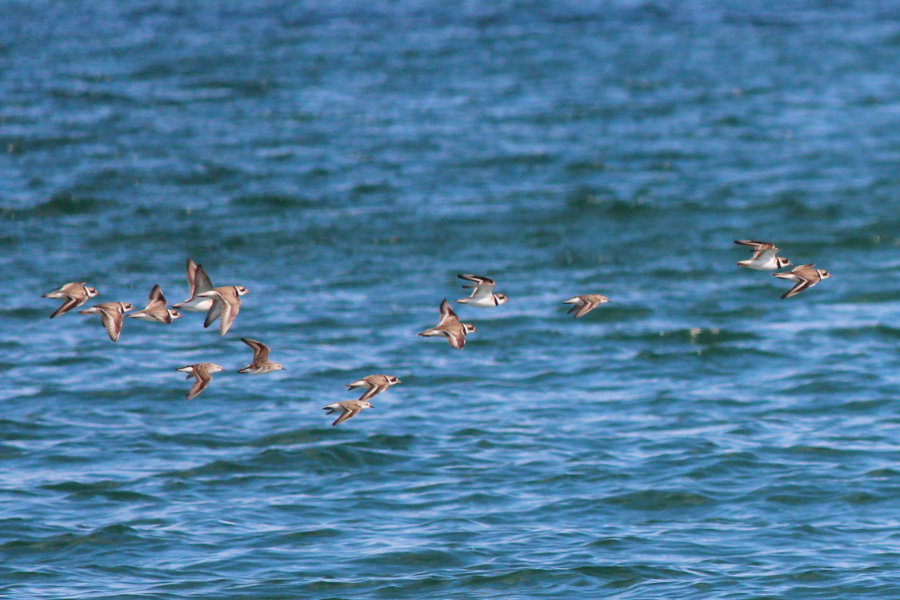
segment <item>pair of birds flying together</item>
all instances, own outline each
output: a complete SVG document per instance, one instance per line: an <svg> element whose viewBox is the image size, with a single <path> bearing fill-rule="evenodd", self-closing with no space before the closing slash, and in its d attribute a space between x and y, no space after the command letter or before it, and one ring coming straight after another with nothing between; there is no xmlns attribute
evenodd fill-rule
<svg viewBox="0 0 900 600"><path fill-rule="evenodd" d="M186 269L190 292L190 298L168 309L166 300L158 284L152 288L145 308L126 316L147 321L168 324L182 316L178 309L196 312L206 312L205 327L220 319L220 334L225 335L233 323L240 309L240 297L248 293L247 288L241 285L214 287L202 267L189 258ZM100 293L96 288L87 286L85 282L71 282L41 296L64 301L51 315L51 319L84 305L88 299L95 297ZM119 339L126 314L135 308L130 302L105 302L80 311L80 314L98 314L110 338L114 343Z"/></svg>
<svg viewBox="0 0 900 600"><path fill-rule="evenodd" d="M735 244L752 247L754 251L750 259L738 261L737 265L757 270L774 270L793 265L786 257L776 256L781 249L771 243L752 240L734 240ZM773 273L773 276L794 282L794 286L780 297L782 299L790 298L814 286L824 279L832 276L827 270L815 268L815 264L805 264L796 267L790 272Z"/></svg>
<svg viewBox="0 0 900 600"><path fill-rule="evenodd" d="M393 375L374 374L345 385L349 389L360 387L367 387L366 391L358 399L336 402L323 407L327 414L333 414L339 410L342 412L332 424L332 426L338 425L360 413L361 411L373 407L369 399L402 381Z"/></svg>
<svg viewBox="0 0 900 600"><path fill-rule="evenodd" d="M271 351L267 345L259 341L248 338L242 337L241 341L248 345L253 351L253 358L250 364L238 370L239 373L248 374L263 374L285 369L280 363L267 360ZM213 373L225 371L221 365L209 362L202 362L183 366L175 370L187 373L186 379L195 378L194 383L188 392L186 398L191 400L201 393L211 382Z"/></svg>

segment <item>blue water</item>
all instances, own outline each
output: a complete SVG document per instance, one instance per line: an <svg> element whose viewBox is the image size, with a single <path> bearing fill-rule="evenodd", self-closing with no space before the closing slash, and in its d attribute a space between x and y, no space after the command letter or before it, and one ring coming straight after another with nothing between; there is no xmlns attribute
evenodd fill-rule
<svg viewBox="0 0 900 600"><path fill-rule="evenodd" d="M882 599L900 596L900 416L897 409L900 288L900 77L900 8L876 0L510 2L54 2L30 0L0 7L0 271L4 276L0 336L0 596L6 598L176 599L373 598ZM115 345L95 318L72 313L48 320L56 304L39 296L66 281L87 281L101 290L100 300L142 305L157 282L172 303L186 299L185 258L201 261L216 285L241 283L251 290L231 331L223 338L194 312L168 326L129 320ZM455 306L477 329L462 352L414 334L436 323L441 298L463 298L459 272L491 275L511 301L495 310ZM834 276L793 299L778 299L791 283L734 265L749 253L731 242L744 237L775 241L795 264L816 263ZM374 408L335 428L320 407L356 396L342 385L371 373L395 374L404 381L373 400ZM251 359L241 335L263 340L287 370L259 377L235 373ZM198 398L184 401L190 383L173 369L200 360L227 367ZM604 293L614 301L575 321L560 301L580 293Z"/></svg>

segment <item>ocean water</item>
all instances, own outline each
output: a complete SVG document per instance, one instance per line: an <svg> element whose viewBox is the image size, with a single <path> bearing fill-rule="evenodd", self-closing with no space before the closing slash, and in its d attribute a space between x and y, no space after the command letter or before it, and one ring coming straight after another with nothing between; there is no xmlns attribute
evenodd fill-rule
<svg viewBox="0 0 900 600"><path fill-rule="evenodd" d="M368 598L877 599L900 597L900 416L897 409L900 276L900 7L876 0L504 2L29 2L3 3L0 44L0 264L5 292L0 314L0 596L5 598L182 599ZM39 296L67 281L87 281L102 291L96 301L128 301L141 306L156 282L172 303L188 297L183 265L189 256L202 263L216 285L241 283L251 290L231 331L224 338L193 312L168 327L128 319L118 344L111 344L97 318L71 313L50 321L56 303ZM415 334L437 322L439 302L464 297L457 272L492 276L511 301L493 310L454 305L477 329L463 351ZM733 239L773 240L795 264L816 263L834 276L796 297L779 300L791 283L734 265L749 254ZM342 385L371 373L396 374L403 382L373 399L374 408L335 428L321 406L356 396ZM251 358L241 336L263 340L287 370L264 376L238 375ZM183 398L190 384L175 367L210 360L227 367L195 401ZM606 293L613 301L574 321L561 301L580 293Z"/></svg>

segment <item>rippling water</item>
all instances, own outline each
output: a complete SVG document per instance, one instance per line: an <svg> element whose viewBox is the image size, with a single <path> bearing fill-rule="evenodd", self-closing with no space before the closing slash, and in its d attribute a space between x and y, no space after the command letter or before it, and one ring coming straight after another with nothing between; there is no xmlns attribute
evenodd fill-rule
<svg viewBox="0 0 900 600"><path fill-rule="evenodd" d="M11 598L774 598L882 599L898 596L898 372L900 88L900 10L874 1L788 2L766 7L737 1L522 2L223 3L6 2L0 44L0 259L7 287L0 313L0 595ZM50 321L55 304L38 296L64 282L83 279L103 292L97 300L142 303L156 282L173 303L186 298L185 258L201 261L217 285L240 283L251 289L232 330L222 338L194 312L168 327L129 320L118 344L110 343L97 318L72 313ZM489 274L512 300L498 309L456 308L479 328L462 352L414 334L437 322L439 300L464 297L457 272ZM795 264L814 262L835 276L799 296L779 301L790 284L734 265L748 255L732 239L775 240ZM404 381L373 400L374 408L334 429L321 406L354 397L342 384L381 371ZM251 357L240 336L262 339L287 370L262 377L235 374ZM209 360L227 367L197 399L186 403L187 383L174 367ZM614 302L573 321L561 301L578 293L604 293Z"/></svg>

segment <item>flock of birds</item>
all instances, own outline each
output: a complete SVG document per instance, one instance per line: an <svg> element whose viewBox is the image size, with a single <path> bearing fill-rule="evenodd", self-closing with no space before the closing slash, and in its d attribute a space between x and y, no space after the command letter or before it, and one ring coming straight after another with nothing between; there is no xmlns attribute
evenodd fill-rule
<svg viewBox="0 0 900 600"><path fill-rule="evenodd" d="M208 327L218 319L220 335L226 335L242 307L240 297L248 293L247 287L239 285L214 287L203 267L189 258L187 262L186 271L190 294L188 299L169 308L158 283L152 288L146 307L126 316L152 322L169 324L182 316L179 310L207 313L203 327ZM323 407L327 415L342 411L332 425L337 425L372 407L369 399L402 381L393 375L373 374L345 385L349 389L364 387L366 391L357 399L335 402ZM417 334L426 337L444 336L452 348L464 349L467 335L477 331L474 325L462 322L445 298L440 305L440 319L437 325ZM470 297L458 299L457 303L484 308L496 307L509 301L506 295L495 292L496 283L491 278L469 274L458 274L459 278L471 283L462 287L472 290ZM753 251L751 258L739 261L737 265L756 270L775 270L793 265L786 257L777 256L780 249L771 243L751 240L736 240L735 244L752 247ZM98 295L99 291L83 282L69 282L41 297L64 300L62 304L50 315L51 319L77 308ZM115 343L120 336L126 314L135 310L129 302L104 302L79 312L99 315L110 339ZM790 298L832 276L826 270L816 269L814 263L796 266L791 272L773 272L773 276L793 281L795 285L780 298ZM186 395L187 401L195 398L211 383L213 373L224 371L223 366L210 362L199 362L175 369L196 379ZM262 374L284 369L280 363L269 361L270 349L265 343L249 338L241 338L253 351L252 362L237 372L248 374ZM582 317L610 299L600 294L585 294L563 301L574 306L567 312L575 318Z"/></svg>

